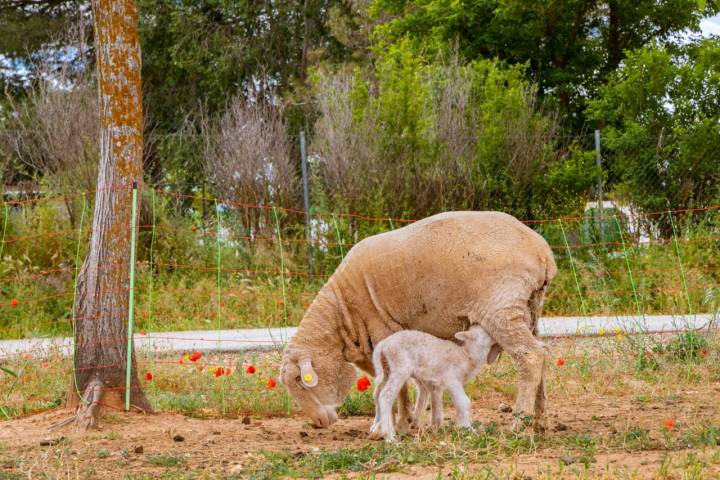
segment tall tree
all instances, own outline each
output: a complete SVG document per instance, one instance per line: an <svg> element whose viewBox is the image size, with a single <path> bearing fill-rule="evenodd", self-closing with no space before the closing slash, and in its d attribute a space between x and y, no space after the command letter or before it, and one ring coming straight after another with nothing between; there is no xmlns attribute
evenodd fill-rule
<svg viewBox="0 0 720 480"><path fill-rule="evenodd" d="M87 428L94 426L103 407L120 409L124 399L127 349L134 347L127 344L127 323L129 292L130 237L131 233L131 195L133 182L142 183L143 118L140 68L141 58L137 27L138 10L133 0L93 0L95 42L100 114L100 161L95 205L89 251L79 275L75 333L76 344L74 390L70 396L82 395L76 419L78 425ZM138 383L134 358L132 367L132 404L143 411L150 411L151 407Z"/></svg>
<svg viewBox="0 0 720 480"><path fill-rule="evenodd" d="M606 2L591 0L464 0L460 1L438 0L374 0L369 11L383 23L374 31L383 51L387 44L409 37L416 45L418 52L446 52L455 48L468 60L480 58L498 58L512 64L527 64L529 76L537 83L541 96L558 103L568 115L567 120L582 128L584 121L583 111L586 100L593 97L625 57L627 51L642 47L654 41L672 44L688 31L698 32L701 18L719 12L718 0L684 0L662 1L640 0L613 0Z"/></svg>

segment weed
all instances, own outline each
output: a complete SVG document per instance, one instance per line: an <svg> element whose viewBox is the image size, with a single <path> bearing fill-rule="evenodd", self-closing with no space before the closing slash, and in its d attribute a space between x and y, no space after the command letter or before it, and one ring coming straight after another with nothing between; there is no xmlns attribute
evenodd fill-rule
<svg viewBox="0 0 720 480"><path fill-rule="evenodd" d="M150 464L155 466L166 467L174 467L183 465L185 463L185 459L181 457L170 454L157 454L148 456L146 461Z"/></svg>

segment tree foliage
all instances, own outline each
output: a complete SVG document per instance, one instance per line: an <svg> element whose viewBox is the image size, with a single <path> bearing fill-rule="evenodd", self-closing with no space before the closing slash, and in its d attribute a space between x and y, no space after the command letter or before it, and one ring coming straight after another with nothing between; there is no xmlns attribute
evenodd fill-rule
<svg viewBox="0 0 720 480"><path fill-rule="evenodd" d="M606 147L609 151L610 173L617 186L618 193L643 211L662 211L669 208L692 208L706 206L720 200L720 163L717 159L717 153L720 149L720 44L713 39L689 44L678 50L671 50L655 44L630 53L623 65L600 90L598 98L591 101L588 110L590 118L606 124L604 131Z"/></svg>

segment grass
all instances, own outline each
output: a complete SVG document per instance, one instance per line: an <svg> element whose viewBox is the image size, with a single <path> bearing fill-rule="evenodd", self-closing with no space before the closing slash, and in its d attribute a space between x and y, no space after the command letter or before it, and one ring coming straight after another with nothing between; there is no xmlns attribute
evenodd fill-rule
<svg viewBox="0 0 720 480"><path fill-rule="evenodd" d="M289 214L282 218L282 256L274 227L258 234L257 239L250 241L238 218L230 214L225 220L230 236L218 246L212 234L213 225L204 234L195 219L184 217L166 206L160 209L154 241L145 220L139 236L135 305L137 331L159 331L244 328L297 325L317 292L342 259L333 229L317 233L319 245L315 249L315 275L307 275L304 229L298 218ZM623 249L616 245L595 245L580 235L580 225L568 220L565 225L572 246L570 256L555 223L534 224L552 245L559 270L549 289L543 312L549 316L631 314L682 314L717 311L720 306L720 247L717 228L713 223L713 212L707 220L684 230L676 250L674 243L665 239L641 246L629 246L626 263ZM42 201L39 205L11 210L0 265L0 338L15 338L70 334L76 261L85 257L86 239L81 239L79 257L76 227L68 228L68 219L61 205ZM342 238L362 238L368 234L391 229L387 221L380 226L368 220L353 221L355 232L342 232ZM278 274L281 264L285 267L282 277ZM220 293L218 297L218 265Z"/></svg>

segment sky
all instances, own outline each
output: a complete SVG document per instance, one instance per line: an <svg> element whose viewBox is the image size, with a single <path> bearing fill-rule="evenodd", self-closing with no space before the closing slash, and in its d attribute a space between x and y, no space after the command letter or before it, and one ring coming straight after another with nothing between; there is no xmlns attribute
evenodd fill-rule
<svg viewBox="0 0 720 480"><path fill-rule="evenodd" d="M704 36L715 35L720 35L720 15L716 15L716 16L701 20L701 26L702 32Z"/></svg>

